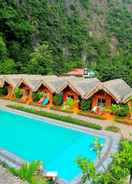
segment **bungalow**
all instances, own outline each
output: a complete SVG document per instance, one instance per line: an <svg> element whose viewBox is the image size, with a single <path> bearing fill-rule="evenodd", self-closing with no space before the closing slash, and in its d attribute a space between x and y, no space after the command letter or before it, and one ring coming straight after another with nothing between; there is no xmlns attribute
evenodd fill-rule
<svg viewBox="0 0 132 184"><path fill-rule="evenodd" d="M74 98L73 99L76 103L76 108L79 108L79 103L80 99L84 99L85 95L88 92L86 91L90 91L98 85L100 84L100 81L99 80L95 78L91 79L80 79L74 78L65 79L67 80L67 85L63 90L63 99L65 102L68 97Z"/></svg>
<svg viewBox="0 0 132 184"><path fill-rule="evenodd" d="M131 118L132 120L132 91L126 95L125 96L122 102L125 103L127 103L129 107L130 111Z"/></svg>
<svg viewBox="0 0 132 184"><path fill-rule="evenodd" d="M2 87L6 89L7 93L5 97L5 98L10 99L14 99L15 98L14 93L14 91L20 79L20 76L18 75L19 76L15 75L3 75L3 78Z"/></svg>
<svg viewBox="0 0 132 184"><path fill-rule="evenodd" d="M105 82L100 83L96 88L91 91L91 93L87 92L87 95L86 93L85 98L92 97L92 108L97 107L105 107L110 106L114 103L120 104L118 103L122 103L126 102L124 100L127 96L129 97L131 96L132 88L125 83L126 82L121 79L114 79L116 80L112 80Z"/></svg>
<svg viewBox="0 0 132 184"><path fill-rule="evenodd" d="M47 94L48 101L46 102L48 103L44 104L50 106L53 102L53 96L55 93L59 93L59 91L62 85L64 85L64 80L63 82L60 78L59 80L58 77L54 76L50 75L52 76L31 75L25 75L19 82L17 86L17 87L21 89L23 94L21 100L21 102L30 104L31 103L33 102L32 95L33 92L42 92L46 94Z"/></svg>
<svg viewBox="0 0 132 184"><path fill-rule="evenodd" d="M46 76L42 77L40 82L39 85L38 84L34 91L39 92L39 91L45 93L48 99L48 104L46 105L51 106L53 103L53 98L54 94L59 93L61 89L61 88L64 84L64 81L60 79L57 78L59 77L53 76Z"/></svg>
<svg viewBox="0 0 132 184"><path fill-rule="evenodd" d="M19 79L19 82L16 87L20 88L22 92L22 96L20 100L21 102L29 104L33 102L32 97L32 92L34 92L36 87L39 85L42 79L43 78L39 75L23 75L21 79L20 81Z"/></svg>

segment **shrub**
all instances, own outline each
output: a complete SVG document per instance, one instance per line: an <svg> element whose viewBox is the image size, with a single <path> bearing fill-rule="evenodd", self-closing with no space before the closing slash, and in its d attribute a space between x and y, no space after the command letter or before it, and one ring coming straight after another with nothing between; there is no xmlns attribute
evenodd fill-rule
<svg viewBox="0 0 132 184"><path fill-rule="evenodd" d="M7 88L0 88L0 96L8 95L7 94Z"/></svg>
<svg viewBox="0 0 132 184"><path fill-rule="evenodd" d="M32 97L34 102L38 102L42 97L46 95L44 92L34 92L32 95Z"/></svg>
<svg viewBox="0 0 132 184"><path fill-rule="evenodd" d="M115 133L120 132L120 128L119 128L115 126L108 126L108 128L107 126L105 130L115 132Z"/></svg>
<svg viewBox="0 0 132 184"><path fill-rule="evenodd" d="M123 116L127 116L127 115L129 112L129 108L127 104L122 104L118 105L114 104L112 106L112 111L115 115L123 117Z"/></svg>
<svg viewBox="0 0 132 184"><path fill-rule="evenodd" d="M11 168L9 169L14 175L19 177L23 180L25 180L29 182L31 184L48 184L44 178L45 177L42 177L40 173L39 172L39 171L42 167L42 163L39 161L33 161L30 163L25 163L22 167L18 168Z"/></svg>
<svg viewBox="0 0 132 184"><path fill-rule="evenodd" d="M90 108L91 104L91 100L90 99L86 100L84 100L82 99L80 103L80 107L82 111L88 111Z"/></svg>
<svg viewBox="0 0 132 184"><path fill-rule="evenodd" d="M129 108L127 104L123 104L121 105L120 106L120 107L116 113L116 115L123 117L121 116L127 116L127 115L129 112Z"/></svg>
<svg viewBox="0 0 132 184"><path fill-rule="evenodd" d="M14 93L15 97L17 98L21 98L23 94L21 89L19 88L15 88Z"/></svg>
<svg viewBox="0 0 132 184"><path fill-rule="evenodd" d="M63 98L62 95L57 94L53 97L53 101L54 105L60 106L60 104L61 106L63 102Z"/></svg>
<svg viewBox="0 0 132 184"><path fill-rule="evenodd" d="M119 105L117 104L112 104L111 109L111 111L114 115L119 108Z"/></svg>
<svg viewBox="0 0 132 184"><path fill-rule="evenodd" d="M66 105L70 106L70 107L74 105L74 101L73 98L69 97L68 97L65 103Z"/></svg>
<svg viewBox="0 0 132 184"><path fill-rule="evenodd" d="M95 124L93 124L93 123L82 120L76 119L69 116L59 115L54 113L38 110L34 110L36 109L26 107L19 105L7 105L8 107L19 110L26 112L32 113L35 114L42 116L47 117L58 120L73 124L82 126L95 129L100 130L102 129L102 126Z"/></svg>

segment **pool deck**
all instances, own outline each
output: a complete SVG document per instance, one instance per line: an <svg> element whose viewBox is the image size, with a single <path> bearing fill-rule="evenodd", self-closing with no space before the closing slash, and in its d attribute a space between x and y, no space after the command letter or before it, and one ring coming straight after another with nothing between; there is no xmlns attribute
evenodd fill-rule
<svg viewBox="0 0 132 184"><path fill-rule="evenodd" d="M91 129L84 127L67 123L52 119L43 117L33 114L32 113L32 117L30 113L28 113L12 109L6 107L6 105L13 103L15 103L5 100L0 100L0 106L7 109L7 110L22 114L31 118L36 118L42 120L49 120L51 123L56 124L59 126L62 126L68 128L73 129L87 133L90 133L96 136L104 136L106 137L106 141L101 153L101 158L100 160L96 160L95 165L99 172L100 171L104 171L104 166L106 170L109 164L110 164L112 160L111 155L112 154L118 151L118 144L120 140L121 136L120 134L110 132L103 130L97 130ZM98 120L91 118L80 116L81 115L62 113L64 112L59 112L43 108L44 111L50 111L64 115L67 115L72 116L72 117L91 122L98 124L99 124L105 129L106 125L110 124L111 126L112 122L108 122L108 124L103 120ZM79 176L75 178L71 182L67 182L62 179L59 179L58 182L60 184L79 184L80 182L80 176ZM33 108L40 109L39 107L35 107ZM25 105L30 108L32 107L27 105ZM101 125L105 124L105 126L103 126ZM19 160L18 158L17 162ZM130 130L130 125L129 128ZM103 167L102 165L103 162ZM125 124L124 126L126 126ZM41 109L42 111L42 108Z"/></svg>

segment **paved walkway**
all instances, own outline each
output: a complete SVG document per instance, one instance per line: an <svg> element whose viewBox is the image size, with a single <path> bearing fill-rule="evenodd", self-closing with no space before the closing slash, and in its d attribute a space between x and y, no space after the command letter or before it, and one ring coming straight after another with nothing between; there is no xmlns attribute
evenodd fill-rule
<svg viewBox="0 0 132 184"><path fill-rule="evenodd" d="M12 174L7 171L7 169L3 168L0 164L0 184L27 184L27 182L20 181L17 177L13 176Z"/></svg>
<svg viewBox="0 0 132 184"><path fill-rule="evenodd" d="M128 136L131 140L132 139L132 135L130 138L130 134L132 134L132 125L127 125L115 122L115 121L106 120L102 120L89 117L79 115L75 114L72 114L71 112L71 114L63 112L52 110L47 109L45 108L34 106L32 106L34 108L41 110L45 110L44 111L56 113L60 115L70 116L74 118L76 118L82 120L88 121L92 123L98 124L102 126L105 131L105 128L112 125L113 127L113 125L119 128L120 128L121 135L126 138L128 138ZM16 102L12 102L7 100L1 100L0 98L0 106L5 106L9 104L10 104L14 103L13 104ZM31 107L31 106L28 105L26 105L27 107ZM25 106L25 104L23 105Z"/></svg>

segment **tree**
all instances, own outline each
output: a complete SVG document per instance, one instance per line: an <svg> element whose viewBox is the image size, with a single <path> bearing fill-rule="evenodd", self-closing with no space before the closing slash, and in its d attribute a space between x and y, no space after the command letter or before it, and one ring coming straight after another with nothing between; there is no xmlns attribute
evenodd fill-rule
<svg viewBox="0 0 132 184"><path fill-rule="evenodd" d="M0 73L3 74L10 74L15 73L15 64L14 60L13 60L9 58L6 59L0 62Z"/></svg>
<svg viewBox="0 0 132 184"><path fill-rule="evenodd" d="M0 35L0 60L4 59L7 55L7 50L6 45L2 37Z"/></svg>
<svg viewBox="0 0 132 184"><path fill-rule="evenodd" d="M52 68L53 62L52 50L49 47L48 43L46 42L41 45L39 45L31 55L31 58L27 66L26 70L28 73L35 74L40 74L44 75L49 74L53 72L53 66Z"/></svg>
<svg viewBox="0 0 132 184"><path fill-rule="evenodd" d="M92 177L93 179L94 174L95 176L96 171L93 163L86 158L82 157L80 157L77 159L77 163L82 172L81 180L81 184L85 184L86 182L91 180Z"/></svg>
<svg viewBox="0 0 132 184"><path fill-rule="evenodd" d="M82 157L80 157L77 159L77 163L81 170L82 170L81 183L82 184L84 184L88 182L88 181L93 184L120 184L120 180L118 183L118 180L114 177L113 177L111 173L107 172L106 173L106 169L103 164L101 158L101 154L102 146L99 141L99 139L95 139L95 140L92 146L92 150L95 151L95 152L97 156L97 160L98 158L99 162L103 168L105 172L105 175L104 172L102 173L100 173L97 171L95 166L94 163L86 158ZM109 183L110 182L112 183Z"/></svg>

